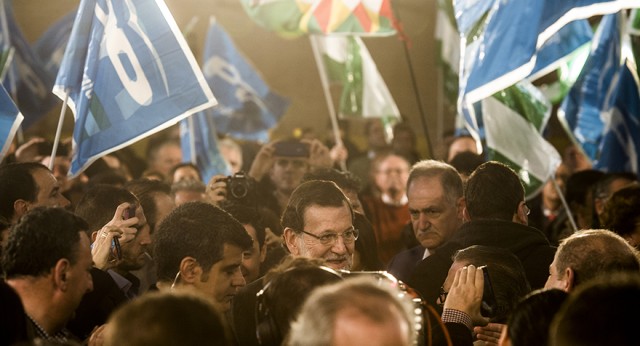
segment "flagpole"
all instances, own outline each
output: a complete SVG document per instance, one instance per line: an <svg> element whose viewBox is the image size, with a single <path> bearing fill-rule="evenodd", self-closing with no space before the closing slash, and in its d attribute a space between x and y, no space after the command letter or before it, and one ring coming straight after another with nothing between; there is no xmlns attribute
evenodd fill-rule
<svg viewBox="0 0 640 346"><path fill-rule="evenodd" d="M414 69L409 50L409 39L405 34L400 31L399 39L402 44L410 75L411 82L419 113L421 122L426 140L427 148L431 157L434 157L434 152L431 141L428 127L426 121L426 114L422 104ZM400 16L400 12L392 2L393 11L397 19L398 27L402 28L402 22Z"/></svg>
<svg viewBox="0 0 640 346"><path fill-rule="evenodd" d="M309 37L313 52L317 67L319 72L325 98L329 110L331 123L336 145L343 145L342 139L341 139L337 117L332 99L329 88L329 81L328 81L324 63L322 62L322 58L318 49L316 40L314 35L309 35ZM347 170L345 161L340 161L340 166L343 171Z"/></svg>
<svg viewBox="0 0 640 346"><path fill-rule="evenodd" d="M197 157L195 145L195 129L193 119L193 115L192 115L187 118L188 127L190 136L189 136L190 158L190 162L195 165L197 165Z"/></svg>
<svg viewBox="0 0 640 346"><path fill-rule="evenodd" d="M565 210L569 221L572 228L574 232L577 232L578 230L577 224L576 224L573 216L564 196L563 192L560 188L556 181L555 176L555 172L550 178L561 200L563 206Z"/></svg>
<svg viewBox="0 0 640 346"><path fill-rule="evenodd" d="M64 98L63 103L60 114L57 128L54 140L53 145L52 151L49 163L49 170L53 170L54 162L57 152L58 145L60 140L61 133L64 121L64 119L69 97L69 93L67 89L64 92L65 97Z"/></svg>

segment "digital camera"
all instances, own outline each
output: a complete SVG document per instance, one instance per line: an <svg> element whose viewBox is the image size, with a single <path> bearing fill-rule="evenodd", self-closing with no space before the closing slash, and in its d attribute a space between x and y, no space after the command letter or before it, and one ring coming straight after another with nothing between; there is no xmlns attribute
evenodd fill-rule
<svg viewBox="0 0 640 346"><path fill-rule="evenodd" d="M254 187L254 180L241 171L241 172L236 173L232 176L229 176L226 178L227 190L228 191L227 198L231 200L242 200L247 198L251 193Z"/></svg>

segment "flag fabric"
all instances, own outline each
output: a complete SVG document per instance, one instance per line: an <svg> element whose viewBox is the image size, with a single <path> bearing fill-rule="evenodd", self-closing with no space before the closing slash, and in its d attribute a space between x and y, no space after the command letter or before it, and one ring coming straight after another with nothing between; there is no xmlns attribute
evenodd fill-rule
<svg viewBox="0 0 640 346"><path fill-rule="evenodd" d="M640 9L634 9L631 13L630 18L628 22L628 27L627 29L630 35L632 52L636 62L640 61ZM640 74L640 70L637 70L639 74ZM640 66L636 66L636 68L640 67Z"/></svg>
<svg viewBox="0 0 640 346"><path fill-rule="evenodd" d="M443 81L444 95L450 103L455 105L457 100L459 86L458 85L458 78L460 59L460 44L461 40L455 18L452 0L438 0L437 5L435 37L439 53L438 57L439 65L443 72Z"/></svg>
<svg viewBox="0 0 640 346"><path fill-rule="evenodd" d="M546 182L554 173L561 161L561 157L555 148L542 137L542 132L546 126L551 110L551 105L541 92L528 82L521 82L481 101L488 159L499 161L506 164L516 171L525 187L527 199L536 195L543 187Z"/></svg>
<svg viewBox="0 0 640 346"><path fill-rule="evenodd" d="M463 69L460 74L460 92L467 103L474 103L514 84L537 72L542 73L559 58L564 57L557 52L546 53L542 50L544 46L554 35L567 29L562 29L569 23L575 20L587 18L597 14L615 13L624 8L640 7L640 0L584 0L568 1L546 0L533 1L503 0L480 1L476 0L455 0L454 5L457 23L463 38L462 56L464 60ZM587 41L568 41L564 39L559 41L576 48Z"/></svg>
<svg viewBox="0 0 640 346"><path fill-rule="evenodd" d="M236 48L230 37L218 23L212 20L205 44L203 72L219 103L217 107L204 111L214 120L218 133L224 133L236 138L255 141L267 142L269 138L268 131L276 125L288 108L289 101L273 92L269 88L259 75ZM211 135L215 135L215 131L211 131Z"/></svg>
<svg viewBox="0 0 640 346"><path fill-rule="evenodd" d="M0 84L0 162L3 160L7 152L20 125L24 118L5 89Z"/></svg>
<svg viewBox="0 0 640 346"><path fill-rule="evenodd" d="M56 76L57 74L70 36L77 10L73 10L55 23L34 43L33 48L40 60L44 62L44 67L52 76Z"/></svg>
<svg viewBox="0 0 640 346"><path fill-rule="evenodd" d="M190 162L196 165L199 169L205 183L210 181L213 176L220 174L229 176L232 170L222 156L218 147L218 143L216 129L213 119L204 112L200 112L180 122L180 133L183 161ZM195 150L195 160L193 160L192 145Z"/></svg>
<svg viewBox="0 0 640 346"><path fill-rule="evenodd" d="M595 168L608 172L634 172L640 179L640 91L636 65L628 60L621 67L613 98L612 110L604 115L605 125L600 154L596 162Z"/></svg>
<svg viewBox="0 0 640 346"><path fill-rule="evenodd" d="M584 67L576 82L564 100L558 112L558 118L571 139L578 145L591 161L596 160L603 135L604 124L601 114L604 110L610 109L612 101L610 91L619 71L621 56L621 14L611 14L603 17L597 29L595 37L592 43L591 50Z"/></svg>
<svg viewBox="0 0 640 346"><path fill-rule="evenodd" d="M11 44L14 49L14 53L8 74L9 78L5 79L4 84L9 93L15 97L16 102L25 116L22 128L28 128L44 116L58 102L55 96L51 93L51 89L54 83L55 75L50 74L44 67L43 63L35 53L23 34L14 17L10 1L4 1L3 4L7 22L7 31L9 34Z"/></svg>
<svg viewBox="0 0 640 346"><path fill-rule="evenodd" d="M371 35L380 36L391 35L395 33L394 24L395 20L391 6L391 0L242 0L242 5L249 16L258 24L285 37L293 37L305 34L319 34L340 33L352 35Z"/></svg>
<svg viewBox="0 0 640 346"><path fill-rule="evenodd" d="M11 62L14 51L12 47L9 30L8 29L8 20L6 10L5 0L0 0L0 82L4 81L10 64Z"/></svg>
<svg viewBox="0 0 640 346"><path fill-rule="evenodd" d="M160 0L83 0L80 4L71 35L60 68L53 91L61 100L67 97L75 118L72 161L69 176L76 176L94 161L102 156L131 144L147 136L170 126L192 114L215 105L216 101L182 35L164 3Z"/></svg>
<svg viewBox="0 0 640 346"><path fill-rule="evenodd" d="M400 113L388 89L366 47L359 37L349 36L324 36L314 35L310 38L315 41L322 58L329 80L342 85L342 92L339 110L340 118L353 117L372 117L400 119Z"/></svg>

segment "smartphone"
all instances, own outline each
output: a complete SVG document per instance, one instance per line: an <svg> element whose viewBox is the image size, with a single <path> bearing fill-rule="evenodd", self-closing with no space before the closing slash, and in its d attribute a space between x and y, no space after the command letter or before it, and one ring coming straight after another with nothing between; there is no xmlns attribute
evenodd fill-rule
<svg viewBox="0 0 640 346"><path fill-rule="evenodd" d="M112 244L111 247L114 257L121 261L122 257L121 245L118 238L114 237L112 240ZM131 204L128 208L124 210L122 216L123 220L126 220L135 216L136 211L137 207L135 204Z"/></svg>
<svg viewBox="0 0 640 346"><path fill-rule="evenodd" d="M487 266L480 267L482 268L484 280L484 285L482 301L481 306L481 312L482 316L487 317L493 317L496 312L497 304L493 288L489 274Z"/></svg>
<svg viewBox="0 0 640 346"><path fill-rule="evenodd" d="M309 150L308 145L298 140L292 139L294 140L285 140L274 143L274 155L281 157L309 157Z"/></svg>

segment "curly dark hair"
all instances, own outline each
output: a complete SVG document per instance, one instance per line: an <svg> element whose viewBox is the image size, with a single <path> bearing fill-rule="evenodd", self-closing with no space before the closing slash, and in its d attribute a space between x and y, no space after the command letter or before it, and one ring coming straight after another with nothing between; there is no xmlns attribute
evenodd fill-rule
<svg viewBox="0 0 640 346"><path fill-rule="evenodd" d="M205 272L209 271L212 265L223 259L224 244L229 244L237 246L244 250L250 249L252 245L252 240L242 225L228 213L219 208L205 202L190 202L182 205L173 210L163 221L159 226L154 235L154 253L157 265L158 280L165 281L172 281L179 270L180 263L185 257L190 256L196 259Z"/></svg>
<svg viewBox="0 0 640 346"><path fill-rule="evenodd" d="M88 227L87 223L81 218L72 213L61 208L55 208L37 207L25 214L12 229L2 259L4 271L7 279L25 276L37 277L49 273L55 266L58 260L65 258L69 260L72 265L76 263L78 255L77 251L80 238L80 232L86 231Z"/></svg>

